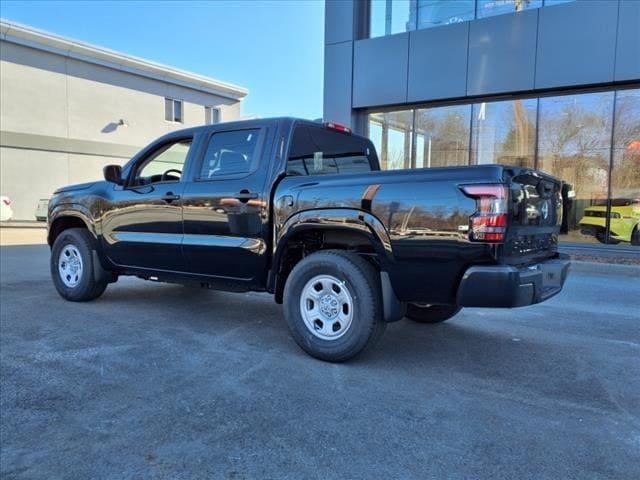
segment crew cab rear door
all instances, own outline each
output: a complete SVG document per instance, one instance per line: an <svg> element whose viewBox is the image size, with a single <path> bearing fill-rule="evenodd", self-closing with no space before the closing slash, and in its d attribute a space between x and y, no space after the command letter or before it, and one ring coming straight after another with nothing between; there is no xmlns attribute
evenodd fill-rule
<svg viewBox="0 0 640 480"><path fill-rule="evenodd" d="M270 154L275 129L274 125L254 123L242 128L223 126L213 131L204 139L199 159L194 165L183 194L183 218L184 230L183 249L187 269L191 273L249 285L259 283L267 270L267 240L269 233L268 217Z"/></svg>

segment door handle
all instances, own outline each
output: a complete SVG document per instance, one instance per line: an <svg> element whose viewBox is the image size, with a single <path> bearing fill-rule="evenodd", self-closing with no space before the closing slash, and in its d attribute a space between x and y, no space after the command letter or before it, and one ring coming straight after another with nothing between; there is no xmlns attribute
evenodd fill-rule
<svg viewBox="0 0 640 480"><path fill-rule="evenodd" d="M247 202L252 199L256 199L259 197L258 193L252 192L248 190L244 189L234 195L235 198L242 202Z"/></svg>
<svg viewBox="0 0 640 480"><path fill-rule="evenodd" d="M170 203L176 200L178 200L180 199L180 195L173 194L172 192L168 192L163 196L161 198L162 200L168 203Z"/></svg>

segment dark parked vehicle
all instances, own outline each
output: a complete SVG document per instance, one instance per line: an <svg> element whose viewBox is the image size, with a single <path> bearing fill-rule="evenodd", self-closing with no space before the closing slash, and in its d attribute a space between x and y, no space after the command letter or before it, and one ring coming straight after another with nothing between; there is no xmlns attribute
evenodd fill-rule
<svg viewBox="0 0 640 480"><path fill-rule="evenodd" d="M71 302L95 299L120 275L236 291L268 291L284 306L284 313L295 342L312 356L331 361L347 360L374 343L388 323L406 316L418 322L437 323L452 317L463 307L518 307L541 302L561 291L570 263L557 253L557 237L562 220L561 181L534 170L496 165L381 171L373 143L341 126L286 118L218 124L173 132L150 144L125 165L104 167L105 181L60 188L50 200L48 218L52 278L59 293Z"/></svg>

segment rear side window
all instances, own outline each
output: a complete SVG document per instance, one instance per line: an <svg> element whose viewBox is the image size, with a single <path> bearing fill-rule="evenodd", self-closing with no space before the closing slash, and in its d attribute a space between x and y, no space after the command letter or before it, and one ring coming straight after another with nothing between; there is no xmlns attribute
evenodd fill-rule
<svg viewBox="0 0 640 480"><path fill-rule="evenodd" d="M248 174L254 170L257 162L256 152L260 129L246 129L248 130L229 131L216 133L211 136L206 150L198 179L203 180L209 180L224 176Z"/></svg>
<svg viewBox="0 0 640 480"><path fill-rule="evenodd" d="M362 138L334 131L324 128L305 125L300 125L295 129L289 158L287 164L287 175L313 175L358 173L371 171L375 154L369 141Z"/></svg>

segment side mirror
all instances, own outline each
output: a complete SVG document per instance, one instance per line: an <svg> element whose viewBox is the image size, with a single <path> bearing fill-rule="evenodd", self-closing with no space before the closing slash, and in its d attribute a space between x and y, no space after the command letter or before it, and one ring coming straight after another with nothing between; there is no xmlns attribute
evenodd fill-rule
<svg viewBox="0 0 640 480"><path fill-rule="evenodd" d="M104 179L109 182L114 183L118 185L122 185L124 183L122 177L122 169L120 165L108 165L103 168Z"/></svg>

